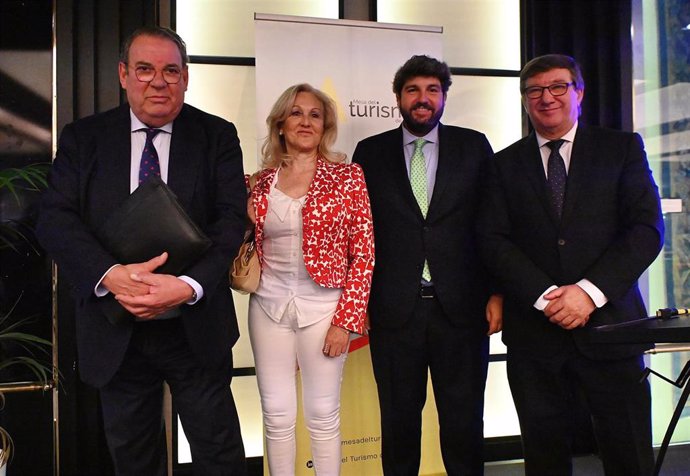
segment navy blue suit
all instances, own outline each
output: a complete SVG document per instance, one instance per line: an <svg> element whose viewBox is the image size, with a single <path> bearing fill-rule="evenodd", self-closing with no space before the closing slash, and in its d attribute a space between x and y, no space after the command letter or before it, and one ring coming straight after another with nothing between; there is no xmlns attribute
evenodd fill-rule
<svg viewBox="0 0 690 476"><path fill-rule="evenodd" d="M570 473L569 407L571 391L583 392L592 412L595 433L607 474L647 474L652 463L649 390L647 384L637 384L642 368L641 354L649 345L593 345L587 342L586 327L619 323L648 316L636 281L658 254L663 242L663 225L657 188L651 175L641 139L637 134L579 125L574 138L561 220L556 217L547 200L545 172L534 133L497 153L492 165L479 226L481 248L488 267L504 292L504 320L503 339L508 348L508 376L520 420L528 474L566 474ZM543 313L532 306L548 287L572 284L587 278L607 296L608 303L593 312L585 328L569 331L549 322Z"/></svg>
<svg viewBox="0 0 690 476"><path fill-rule="evenodd" d="M422 214L413 194L406 168L401 127L363 140L354 151L353 161L362 165L370 198L373 217L376 261L369 304L371 330L369 334L373 368L377 385L381 415L383 471L388 475L417 475L419 470L422 409L426 400L427 376L430 370L439 417L441 449L446 471L448 475L481 474L483 470L483 410L485 382L488 362L488 344L485 309L489 295L488 281L479 256L474 230L481 188L481 178L492 156L491 148L484 134L467 129L439 124L438 165L434 187L426 218ZM434 287L434 297L426 300L420 296L420 282L425 258L428 262Z"/></svg>
<svg viewBox="0 0 690 476"><path fill-rule="evenodd" d="M232 372L232 347L239 335L227 274L228 266L242 239L246 218L246 200L241 151L235 126L222 119L185 105L174 121L170 149L168 183L184 209L213 242L212 247L196 262L182 272L203 286L205 296L195 305L181 305L179 318L166 321L136 323L132 321L120 326L111 325L101 310L93 288L106 271L117 262L95 237L95 233L113 209L130 195L130 110L128 104L66 125L61 135L57 155L49 177L49 186L43 198L37 233L41 243L58 264L60 275L69 282L77 304L76 322L80 377L92 386L107 389L125 369L139 367L152 381L130 383L131 401L120 395L123 401L110 404L102 391L104 415L117 419L124 418L121 407L142 405L136 397L138 386L151 385L152 400L161 399L157 389L161 379L172 381L181 377L151 368L162 363L143 365L135 347L150 345L154 341L162 345L154 352L162 358L168 350L164 347L179 345L190 355L182 361L210 381L219 382L222 387L213 398L224 399L222 404L209 402L206 412L214 412L220 406L225 415L209 415L208 420L228 417L235 461L244 460L236 413L228 387ZM176 404L184 405L184 392L171 384L174 399L177 390L181 395ZM192 404L202 408L204 401ZM176 370L181 365L168 363ZM112 438L108 438L113 453ZM229 468L225 474L235 474ZM229 403L224 393L230 395Z"/></svg>

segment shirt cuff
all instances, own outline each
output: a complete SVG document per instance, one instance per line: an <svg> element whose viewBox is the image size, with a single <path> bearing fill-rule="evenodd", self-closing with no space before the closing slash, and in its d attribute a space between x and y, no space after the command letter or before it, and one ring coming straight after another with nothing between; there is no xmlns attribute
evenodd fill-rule
<svg viewBox="0 0 690 476"><path fill-rule="evenodd" d="M189 305L194 305L203 297L204 293L202 286L198 282L192 278L188 276L183 275L178 277L181 280L185 282L190 285L193 289L195 293L195 300L194 297L190 300L185 303Z"/></svg>
<svg viewBox="0 0 690 476"><path fill-rule="evenodd" d="M606 304L608 300L601 290L590 281L587 279L582 279L575 284L586 292L592 300L597 308L600 308Z"/></svg>
<svg viewBox="0 0 690 476"><path fill-rule="evenodd" d="M557 286L553 285L552 285L543 292L535 302L533 305L537 310L542 311L543 311L550 301L544 298L545 295L554 290L558 288Z"/></svg>
<svg viewBox="0 0 690 476"><path fill-rule="evenodd" d="M102 276L94 288L94 294L98 297L103 297L110 293L110 291L101 284L103 280L110 271L114 268L118 266L120 266L120 264L116 264L112 266L102 275Z"/></svg>

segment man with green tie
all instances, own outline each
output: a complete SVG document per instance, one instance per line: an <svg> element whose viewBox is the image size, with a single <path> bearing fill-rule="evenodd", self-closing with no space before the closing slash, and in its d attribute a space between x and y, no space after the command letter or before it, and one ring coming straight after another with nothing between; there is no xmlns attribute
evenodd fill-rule
<svg viewBox="0 0 690 476"><path fill-rule="evenodd" d="M370 327L370 346L381 414L383 472L387 475L415 475L419 473L422 412L426 399L427 377L430 370L439 417L441 449L447 475L483 474L483 407L488 358L488 334L500 329L500 298L490 298L488 281L480 261L473 231L480 191L480 177L493 152L485 136L478 131L440 124L451 79L447 64L420 54L409 59L395 74L393 88L402 119L401 127L361 140L352 159L363 167L371 202L375 234L376 262L369 305Z"/></svg>

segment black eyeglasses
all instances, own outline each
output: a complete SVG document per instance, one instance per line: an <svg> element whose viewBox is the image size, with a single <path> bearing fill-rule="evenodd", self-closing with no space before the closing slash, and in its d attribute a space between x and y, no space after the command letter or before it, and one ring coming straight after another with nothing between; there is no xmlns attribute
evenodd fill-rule
<svg viewBox="0 0 690 476"><path fill-rule="evenodd" d="M136 78L141 82L149 82L153 81L157 73L156 69L150 66L139 65L134 67L133 66ZM165 68L161 71L163 79L169 84L178 84L181 78L181 71L179 68L170 66Z"/></svg>
<svg viewBox="0 0 690 476"><path fill-rule="evenodd" d="M558 83L552 84L548 86L542 87L539 86L527 87L524 91L525 96L530 99L537 99L543 97L544 90L548 89L549 93L553 96L561 96L565 94L568 90L568 86L574 86L573 82L568 83Z"/></svg>

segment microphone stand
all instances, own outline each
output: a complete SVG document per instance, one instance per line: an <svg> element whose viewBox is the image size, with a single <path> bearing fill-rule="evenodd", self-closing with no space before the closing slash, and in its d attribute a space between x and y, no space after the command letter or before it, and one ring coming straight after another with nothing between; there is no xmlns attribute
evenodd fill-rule
<svg viewBox="0 0 690 476"><path fill-rule="evenodd" d="M684 308L666 308L658 310L654 316L628 321L622 323L597 326L590 329L589 339L591 343L602 344L651 343L656 344L654 348L645 353L650 354L685 351L690 350L690 309ZM683 390L657 455L653 475L658 476L672 436L690 394L690 361L688 361L675 381L669 379L650 369L646 368L640 381L653 374ZM686 345L673 345L682 343ZM659 342L668 344L658 344Z"/></svg>
<svg viewBox="0 0 690 476"><path fill-rule="evenodd" d="M659 476L663 462L673 434L684 408L690 394L690 361L687 361L681 371L675 382L647 367L644 371L640 381L641 382L651 374L655 375L665 381L683 390L677 404L672 417L670 421L663 440L656 458L653 476ZM665 308L657 310L656 316L648 319L669 319L678 318L679 315L690 314L690 309ZM688 350L690 348L680 349L676 346L672 346L667 349L656 349L651 353L674 352L680 350Z"/></svg>

